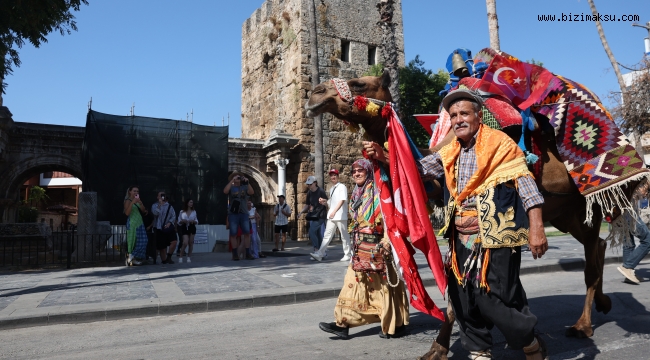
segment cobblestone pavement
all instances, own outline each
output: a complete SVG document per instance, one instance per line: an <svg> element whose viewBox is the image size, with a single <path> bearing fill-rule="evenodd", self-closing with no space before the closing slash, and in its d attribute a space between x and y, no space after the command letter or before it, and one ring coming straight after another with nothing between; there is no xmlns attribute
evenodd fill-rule
<svg viewBox="0 0 650 360"><path fill-rule="evenodd" d="M235 305L241 307L288 303L335 297L338 293L348 264L339 260L343 255L340 243L330 244L328 258L321 262L313 261L309 256L310 244L306 242L287 243L287 252L270 252L273 244L263 244L267 259L231 261L229 253L210 253L193 255L191 264L149 265L130 267L125 266L84 268L69 270L30 271L0 273L0 321L32 316L46 316L45 322L50 323L53 314L63 313L67 314L88 311L105 311L104 315L92 315L107 318L112 309L129 309L136 313L142 308L146 308L155 315L163 314L162 308L150 308L177 303L181 304L194 303L197 311L209 311L213 309L222 309L218 302L230 299L247 299ZM522 259L522 274L566 270L583 270L583 250L581 244L569 236L550 237L549 252L541 259L533 260L529 252L524 252ZM423 254L417 253L415 257L426 285L433 285L433 278ZM607 249L607 263L620 262L621 251ZM443 257L446 250L442 247Z"/></svg>

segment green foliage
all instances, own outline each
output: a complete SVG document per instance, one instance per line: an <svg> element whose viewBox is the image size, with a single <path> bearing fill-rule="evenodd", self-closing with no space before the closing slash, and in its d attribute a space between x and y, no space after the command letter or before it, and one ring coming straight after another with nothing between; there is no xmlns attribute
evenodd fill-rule
<svg viewBox="0 0 650 360"><path fill-rule="evenodd" d="M46 193L45 189L39 186L33 186L29 192L29 197L18 209L18 222L24 223L28 223L37 222L39 211L37 206L42 202L46 202L49 198Z"/></svg>
<svg viewBox="0 0 650 360"><path fill-rule="evenodd" d="M71 11L79 11L81 4L89 5L87 0L1 0L0 5L0 55L4 61L0 61L0 80L12 73L12 66L19 67L21 63L18 52L14 47L21 48L27 39L37 49L42 43L47 42L46 36L53 31L58 31L61 35L70 34L72 30L77 31L77 26ZM2 81L2 93L7 85Z"/></svg>
<svg viewBox="0 0 650 360"><path fill-rule="evenodd" d="M378 63L380 64L371 65L369 68L362 76L380 76L383 74L384 68L384 64L382 63Z"/></svg>
<svg viewBox="0 0 650 360"><path fill-rule="evenodd" d="M37 205L42 201L49 199L49 198L46 193L45 189L39 186L33 186L30 190L29 200L32 204L36 203Z"/></svg>
<svg viewBox="0 0 650 360"><path fill-rule="evenodd" d="M424 67L424 61L420 60L419 55L410 61L406 67L400 69L400 84L401 104L400 111L401 119L404 124L406 129L411 137L418 147L427 148L430 137L427 132L412 115L415 114L433 114L438 113L442 98L438 93L443 89L449 78L446 71L440 70L436 73Z"/></svg>
<svg viewBox="0 0 650 360"><path fill-rule="evenodd" d="M544 66L543 62L535 60L534 58L529 59L531 60L526 60L525 62L542 67Z"/></svg>

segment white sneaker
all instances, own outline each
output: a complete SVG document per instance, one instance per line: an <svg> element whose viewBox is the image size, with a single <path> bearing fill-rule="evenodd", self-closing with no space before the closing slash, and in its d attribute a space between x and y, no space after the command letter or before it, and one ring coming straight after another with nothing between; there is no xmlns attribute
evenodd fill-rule
<svg viewBox="0 0 650 360"><path fill-rule="evenodd" d="M318 255L320 254L315 253L311 253L310 256L315 260L316 260L320 262L325 257Z"/></svg>
<svg viewBox="0 0 650 360"><path fill-rule="evenodd" d="M347 262L350 261L350 256L346 255L339 261L343 262Z"/></svg>
<svg viewBox="0 0 650 360"><path fill-rule="evenodd" d="M628 269L622 266L617 267L617 269L620 273L624 275L628 280L636 284L640 284L640 280L635 276L635 273L633 269Z"/></svg>
<svg viewBox="0 0 650 360"><path fill-rule="evenodd" d="M187 263L191 263L191 261L190 257L187 257L186 261Z"/></svg>
<svg viewBox="0 0 650 360"><path fill-rule="evenodd" d="M183 261L182 257L178 257L177 261L178 261L179 264L183 262Z"/></svg>

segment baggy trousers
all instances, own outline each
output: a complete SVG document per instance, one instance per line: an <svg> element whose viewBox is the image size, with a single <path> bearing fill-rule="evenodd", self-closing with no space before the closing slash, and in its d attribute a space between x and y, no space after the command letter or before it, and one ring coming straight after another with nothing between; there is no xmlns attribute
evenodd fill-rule
<svg viewBox="0 0 650 360"><path fill-rule="evenodd" d="M448 289L449 295L460 329L460 336L463 347L469 351L478 351L490 349L492 345L492 337L489 330L496 326L505 337L509 346L514 349L520 349L529 345L534 339L534 328L537 322L537 317L530 312L525 292L519 278L521 258L520 247L490 249L490 256L487 274L487 278L490 292L476 286L469 280L476 278L476 270L472 271L465 287L458 284L453 273L450 273ZM463 272L463 265L471 252L459 241L453 241L459 269Z"/></svg>

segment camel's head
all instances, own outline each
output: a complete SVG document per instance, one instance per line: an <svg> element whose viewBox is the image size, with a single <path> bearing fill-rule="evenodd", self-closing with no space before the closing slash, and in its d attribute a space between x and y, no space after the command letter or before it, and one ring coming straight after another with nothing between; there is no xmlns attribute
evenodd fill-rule
<svg viewBox="0 0 650 360"><path fill-rule="evenodd" d="M336 79L327 81L318 85L314 88L310 97L305 107L307 111L307 116L312 117L325 113L330 113L336 117L350 123L363 126L369 134L371 138L375 138L375 135L383 137L383 132L386 125L386 120L382 118L380 113L377 115L373 115L365 110L361 110L354 106L353 100L355 96L363 96L367 98L388 102L392 101L390 93L388 89L390 82L390 76L387 71L381 77L369 76L348 80L347 82Z"/></svg>

